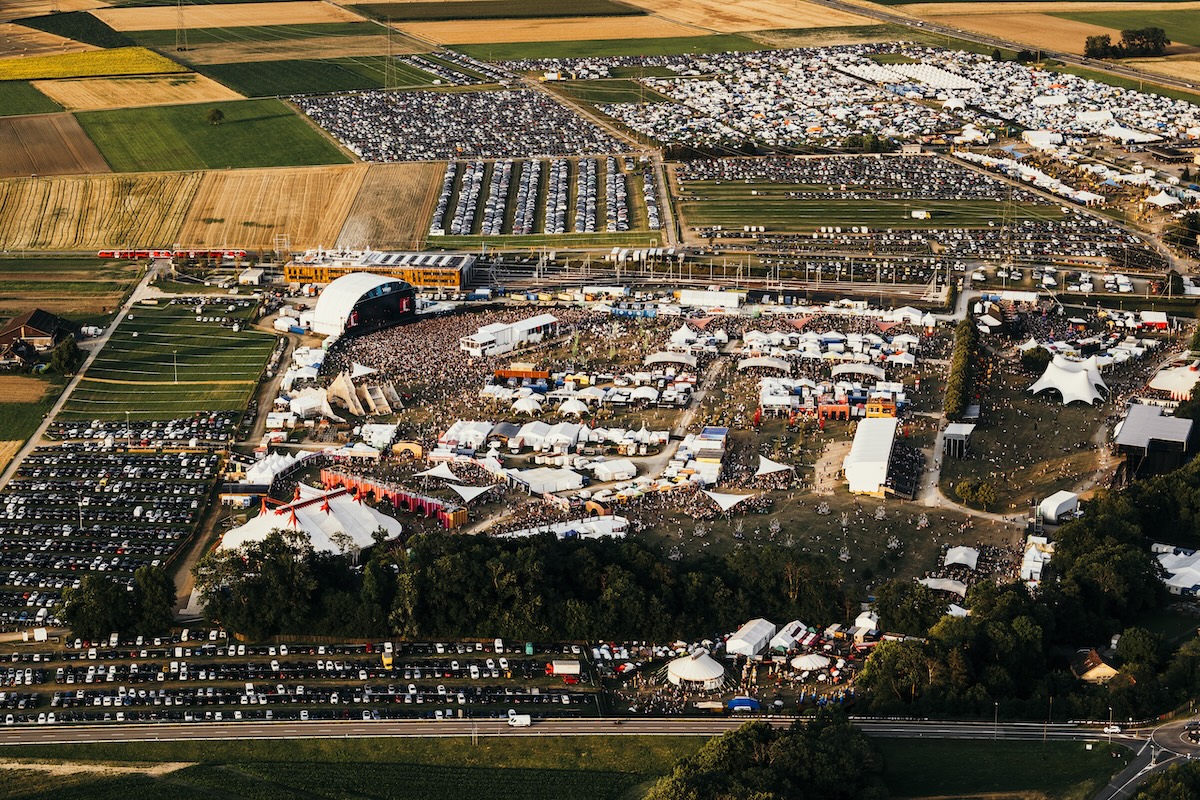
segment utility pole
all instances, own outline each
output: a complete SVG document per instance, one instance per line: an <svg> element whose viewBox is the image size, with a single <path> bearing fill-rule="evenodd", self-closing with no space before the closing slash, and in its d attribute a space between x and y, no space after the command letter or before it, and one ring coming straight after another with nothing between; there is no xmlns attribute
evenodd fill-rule
<svg viewBox="0 0 1200 800"><path fill-rule="evenodd" d="M175 49L180 52L188 50L187 31L184 21L183 6L183 0L178 0L177 5L177 24Z"/></svg>

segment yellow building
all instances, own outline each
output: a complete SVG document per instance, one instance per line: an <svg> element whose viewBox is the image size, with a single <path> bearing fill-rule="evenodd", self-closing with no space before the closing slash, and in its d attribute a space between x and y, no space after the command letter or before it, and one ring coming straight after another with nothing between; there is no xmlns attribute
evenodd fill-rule
<svg viewBox="0 0 1200 800"><path fill-rule="evenodd" d="M366 251L337 251L311 250L284 266L284 272L287 282L305 284L327 284L344 275L355 272L365 272L402 280L418 288L461 291L469 282L477 259L475 255L438 253Z"/></svg>

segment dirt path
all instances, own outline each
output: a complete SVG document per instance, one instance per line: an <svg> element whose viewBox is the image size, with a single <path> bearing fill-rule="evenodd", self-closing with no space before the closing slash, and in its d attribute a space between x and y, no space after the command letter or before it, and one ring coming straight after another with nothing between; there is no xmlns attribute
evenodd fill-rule
<svg viewBox="0 0 1200 800"><path fill-rule="evenodd" d="M814 493L819 496L829 496L835 494L840 482L841 466L852 445L851 440L829 442L814 467Z"/></svg>
<svg viewBox="0 0 1200 800"><path fill-rule="evenodd" d="M120 775L137 774L157 777L195 765L194 762L167 762L141 765L125 764L74 762L23 761L4 759L0 759L0 769L22 769L33 770L56 776L63 776L84 773L93 773L105 775Z"/></svg>

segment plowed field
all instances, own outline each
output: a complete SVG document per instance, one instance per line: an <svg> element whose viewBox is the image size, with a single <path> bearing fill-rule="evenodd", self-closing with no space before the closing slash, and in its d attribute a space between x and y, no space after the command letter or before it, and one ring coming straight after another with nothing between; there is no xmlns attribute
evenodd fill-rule
<svg viewBox="0 0 1200 800"><path fill-rule="evenodd" d="M374 248L417 249L424 243L444 172L444 165L440 163L371 164L337 239L337 246L356 248L369 246Z"/></svg>
<svg viewBox="0 0 1200 800"><path fill-rule="evenodd" d="M25 57L94 50L94 46L11 23L0 23L0 58Z"/></svg>
<svg viewBox="0 0 1200 800"><path fill-rule="evenodd" d="M43 175L59 175L110 172L109 166L71 114L48 114L38 116L0 118L0 177Z"/></svg>

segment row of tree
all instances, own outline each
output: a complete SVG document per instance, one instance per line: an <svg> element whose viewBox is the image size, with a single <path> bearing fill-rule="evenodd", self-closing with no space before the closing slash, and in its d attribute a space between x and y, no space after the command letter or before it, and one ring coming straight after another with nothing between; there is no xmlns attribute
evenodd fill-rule
<svg viewBox="0 0 1200 800"><path fill-rule="evenodd" d="M1159 56L1163 55L1171 42L1166 36L1164 29L1156 27L1149 27L1141 29L1130 29L1121 31L1121 41L1114 44L1108 34L1087 37L1085 41L1084 57L1102 59Z"/></svg>
<svg viewBox="0 0 1200 800"><path fill-rule="evenodd" d="M145 566L136 570L129 587L102 574L90 573L81 579L80 588L66 588L63 593L63 617L66 624L77 636L87 639L103 638L114 632L136 635L157 636L168 632L173 624L173 608L176 599L174 582L162 567Z"/></svg>
<svg viewBox="0 0 1200 800"><path fill-rule="evenodd" d="M945 413L950 420L960 419L966 410L973 393L979 349L979 331L969 318L959 322L955 331L955 337L944 402Z"/></svg>
<svg viewBox="0 0 1200 800"><path fill-rule="evenodd" d="M196 579L212 621L253 638L292 633L420 638L466 636L585 639L613 637L664 641L728 631L755 615L781 619L842 620L850 613L838 570L824 559L785 545L740 548L723 557L700 557L685 563L668 560L660 548L635 540L559 541L552 536L513 540L482 536L420 535L397 547L375 545L361 570L352 569L345 558L315 553L305 537L279 530L240 551L216 551L197 564Z"/></svg>

